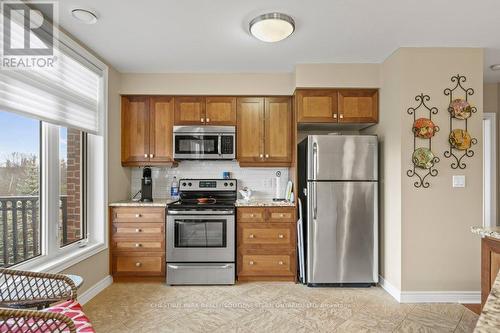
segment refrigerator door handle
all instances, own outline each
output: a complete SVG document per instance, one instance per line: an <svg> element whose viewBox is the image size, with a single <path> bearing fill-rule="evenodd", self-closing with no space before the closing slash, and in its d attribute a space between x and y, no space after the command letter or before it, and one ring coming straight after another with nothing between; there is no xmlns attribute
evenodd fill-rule
<svg viewBox="0 0 500 333"><path fill-rule="evenodd" d="M313 220L316 220L317 218L317 186L316 182L312 182L311 185L313 186L312 191L312 197L313 215Z"/></svg>
<svg viewBox="0 0 500 333"><path fill-rule="evenodd" d="M313 180L317 180L317 176L318 160L318 146L317 142L313 142L313 150L312 148L313 154L312 168L313 170Z"/></svg>

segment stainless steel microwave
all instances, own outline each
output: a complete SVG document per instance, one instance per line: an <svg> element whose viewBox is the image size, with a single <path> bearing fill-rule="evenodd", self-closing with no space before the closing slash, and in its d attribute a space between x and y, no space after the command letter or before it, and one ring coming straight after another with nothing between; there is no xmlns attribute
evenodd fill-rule
<svg viewBox="0 0 500 333"><path fill-rule="evenodd" d="M174 126L173 133L173 148L175 160L232 160L236 158L236 131L234 126Z"/></svg>

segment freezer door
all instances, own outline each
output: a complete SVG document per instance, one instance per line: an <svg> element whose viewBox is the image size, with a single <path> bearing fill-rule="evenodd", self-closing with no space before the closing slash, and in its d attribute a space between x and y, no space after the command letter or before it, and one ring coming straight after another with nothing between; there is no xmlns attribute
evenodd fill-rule
<svg viewBox="0 0 500 333"><path fill-rule="evenodd" d="M308 137L308 161L307 165L308 169L308 180L355 180L359 181L372 180L377 180L378 169L377 168L377 147L378 145L376 136L344 135L315 135Z"/></svg>
<svg viewBox="0 0 500 333"><path fill-rule="evenodd" d="M308 182L308 189L307 256L307 283L312 284L357 283L374 283L378 281L378 222L377 199L377 182Z"/></svg>

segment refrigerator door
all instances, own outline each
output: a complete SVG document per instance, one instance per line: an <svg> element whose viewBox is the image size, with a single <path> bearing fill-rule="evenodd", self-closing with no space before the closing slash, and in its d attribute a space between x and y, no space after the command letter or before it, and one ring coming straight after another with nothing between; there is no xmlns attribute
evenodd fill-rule
<svg viewBox="0 0 500 333"><path fill-rule="evenodd" d="M307 284L367 283L378 283L378 237L377 182L308 182L308 211L307 234Z"/></svg>
<svg viewBox="0 0 500 333"><path fill-rule="evenodd" d="M308 180L351 180L362 181L377 180L378 171L377 152L378 148L377 137L369 135L364 136L358 135L314 135L308 137L308 152L307 174Z"/></svg>

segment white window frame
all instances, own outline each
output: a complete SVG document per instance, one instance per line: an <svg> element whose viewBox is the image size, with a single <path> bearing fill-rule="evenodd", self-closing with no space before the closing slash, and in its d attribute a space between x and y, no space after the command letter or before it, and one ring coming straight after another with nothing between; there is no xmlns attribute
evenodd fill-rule
<svg viewBox="0 0 500 333"><path fill-rule="evenodd" d="M10 267L16 269L47 272L59 272L76 264L108 248L108 158L107 136L108 104L108 66L101 61L62 32L59 30L59 40L80 55L82 59L102 71L101 85L99 103L101 130L100 135L87 134L86 179L86 226L86 236L84 240L60 247L59 232L59 145L59 126L43 123L42 128L42 166L41 183L42 187L41 198L41 255Z"/></svg>

